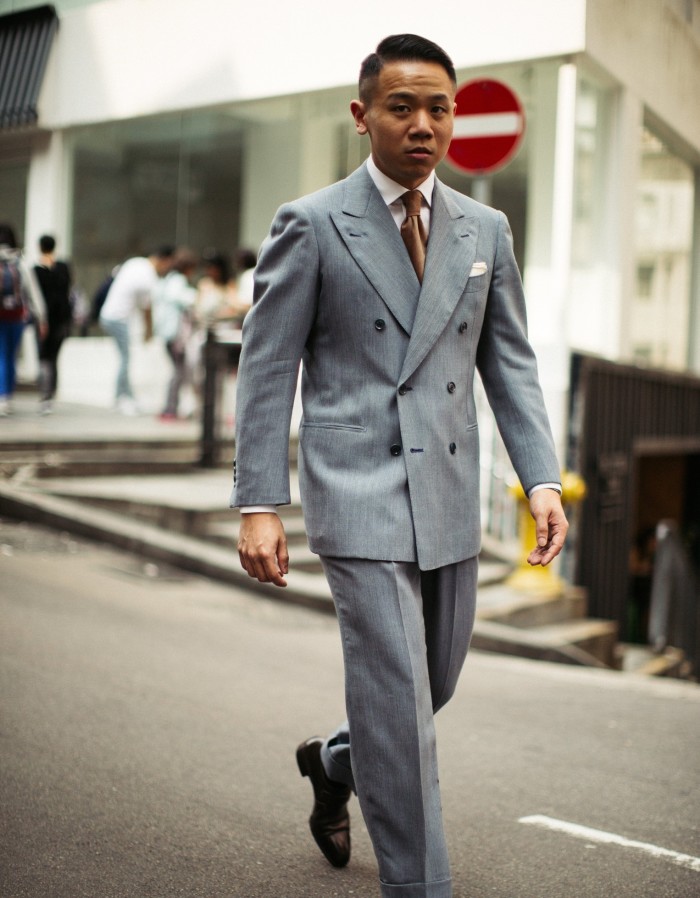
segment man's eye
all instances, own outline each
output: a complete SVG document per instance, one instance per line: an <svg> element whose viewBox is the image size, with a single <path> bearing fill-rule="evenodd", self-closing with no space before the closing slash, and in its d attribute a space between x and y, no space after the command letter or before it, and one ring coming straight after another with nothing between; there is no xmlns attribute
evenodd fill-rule
<svg viewBox="0 0 700 898"><path fill-rule="evenodd" d="M435 115L442 115L446 114L447 110L445 107L437 106L432 108L432 114Z"/></svg>
<svg viewBox="0 0 700 898"><path fill-rule="evenodd" d="M410 111L410 107L407 106L409 105L403 104L398 104L394 106L394 111L398 113L405 113L409 111Z"/></svg>

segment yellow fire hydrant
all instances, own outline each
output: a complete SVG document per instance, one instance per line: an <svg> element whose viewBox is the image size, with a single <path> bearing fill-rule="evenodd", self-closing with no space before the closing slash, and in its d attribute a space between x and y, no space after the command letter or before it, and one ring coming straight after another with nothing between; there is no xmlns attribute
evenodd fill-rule
<svg viewBox="0 0 700 898"><path fill-rule="evenodd" d="M521 485L517 483L510 486L509 491L518 499L518 524L520 547L518 566L506 580L507 585L516 590L533 594L550 597L562 594L566 585L565 581L552 570L551 563L544 568L540 565L532 566L527 562L528 555L536 545L536 532L535 523L530 512L529 501ZM565 471L562 475L562 502L565 507L580 502L586 494L586 487L582 478L576 473Z"/></svg>

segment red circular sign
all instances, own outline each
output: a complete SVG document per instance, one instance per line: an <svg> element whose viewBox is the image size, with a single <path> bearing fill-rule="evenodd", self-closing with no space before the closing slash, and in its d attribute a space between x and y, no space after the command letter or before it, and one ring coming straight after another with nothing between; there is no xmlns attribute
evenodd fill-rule
<svg viewBox="0 0 700 898"><path fill-rule="evenodd" d="M455 94L457 106L453 138L447 153L447 159L454 167L469 173L479 175L493 172L503 167L515 156L522 140L525 128L525 117L523 108L516 94L503 83L490 79L477 79L462 85Z"/></svg>

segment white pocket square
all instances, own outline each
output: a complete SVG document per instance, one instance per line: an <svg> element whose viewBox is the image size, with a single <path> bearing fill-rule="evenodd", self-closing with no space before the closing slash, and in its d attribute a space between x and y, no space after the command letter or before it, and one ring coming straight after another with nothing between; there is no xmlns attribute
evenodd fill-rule
<svg viewBox="0 0 700 898"><path fill-rule="evenodd" d="M479 261L474 263L470 271L469 277L477 277L482 275L487 272L487 263Z"/></svg>

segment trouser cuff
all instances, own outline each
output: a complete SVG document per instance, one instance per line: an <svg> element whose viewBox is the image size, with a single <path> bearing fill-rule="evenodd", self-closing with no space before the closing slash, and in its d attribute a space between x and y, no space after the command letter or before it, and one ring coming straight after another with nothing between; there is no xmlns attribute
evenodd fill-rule
<svg viewBox="0 0 700 898"><path fill-rule="evenodd" d="M451 879L446 879L425 883L391 884L380 881L381 891L382 898L452 898L452 883Z"/></svg>

